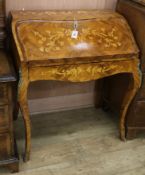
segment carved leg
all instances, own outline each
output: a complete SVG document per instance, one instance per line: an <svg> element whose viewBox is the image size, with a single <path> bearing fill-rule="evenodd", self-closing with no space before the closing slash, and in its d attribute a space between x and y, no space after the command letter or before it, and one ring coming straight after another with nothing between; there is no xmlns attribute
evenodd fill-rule
<svg viewBox="0 0 145 175"><path fill-rule="evenodd" d="M129 106L130 105L138 90L141 84L141 74L138 67L138 63L134 63L136 64L132 67L132 81L130 82L131 87L126 94L125 98L124 99L121 110L120 123L120 136L122 140L123 140L127 139L125 138L126 134L125 125L127 110L128 110Z"/></svg>
<svg viewBox="0 0 145 175"><path fill-rule="evenodd" d="M18 92L18 98L19 104L21 111L25 126L25 150L24 161L28 161L30 158L31 142L31 129L29 113L28 103L27 94L29 84L28 75L28 69L26 65L23 65L20 75L19 85Z"/></svg>

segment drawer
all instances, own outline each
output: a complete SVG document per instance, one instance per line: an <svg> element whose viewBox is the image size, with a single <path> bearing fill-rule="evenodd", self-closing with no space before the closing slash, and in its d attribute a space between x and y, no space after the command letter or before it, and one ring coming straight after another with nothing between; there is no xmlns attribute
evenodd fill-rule
<svg viewBox="0 0 145 175"><path fill-rule="evenodd" d="M10 158L10 157L12 153L12 149L11 151L12 145L11 139L9 133L3 133L5 134L0 134L0 160L4 160Z"/></svg>
<svg viewBox="0 0 145 175"><path fill-rule="evenodd" d="M0 105L7 104L8 102L8 88L7 84L0 84Z"/></svg>
<svg viewBox="0 0 145 175"><path fill-rule="evenodd" d="M10 129L10 122L11 118L9 110L9 106L7 105L5 106L0 106L0 131L7 130L5 129Z"/></svg>

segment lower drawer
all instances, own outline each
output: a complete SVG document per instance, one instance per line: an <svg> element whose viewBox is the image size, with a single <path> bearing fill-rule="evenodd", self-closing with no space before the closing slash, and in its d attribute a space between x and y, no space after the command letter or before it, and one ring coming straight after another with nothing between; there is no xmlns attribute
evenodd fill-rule
<svg viewBox="0 0 145 175"><path fill-rule="evenodd" d="M12 145L11 137L9 133L3 133L5 134L0 134L0 160L4 160L10 158L12 154L12 149L11 151Z"/></svg>
<svg viewBox="0 0 145 175"><path fill-rule="evenodd" d="M7 104L8 102L8 89L7 84L3 83L1 84L0 85L0 105Z"/></svg>
<svg viewBox="0 0 145 175"><path fill-rule="evenodd" d="M0 106L0 131L1 131L7 128L10 128L10 122L11 118L9 110L9 106L7 105L3 106Z"/></svg>

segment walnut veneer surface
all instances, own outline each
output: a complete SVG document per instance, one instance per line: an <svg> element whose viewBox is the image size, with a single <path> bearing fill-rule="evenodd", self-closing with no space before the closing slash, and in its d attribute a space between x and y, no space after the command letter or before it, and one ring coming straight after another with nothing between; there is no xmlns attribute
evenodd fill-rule
<svg viewBox="0 0 145 175"><path fill-rule="evenodd" d="M19 40L20 46L19 52L21 61L29 62L34 61L42 61L46 60L51 62L62 63L62 59L65 61L72 61L72 57L76 62L77 60L81 61L80 57L84 57L83 58L83 63L85 59L90 61L90 58L84 58L85 57L91 57L95 56L97 58L92 58L92 60L96 61L100 58L97 57L105 57L105 59L114 56L119 56L121 53L121 57L126 56L130 56L137 55L138 49L135 43L131 32L129 27L126 22L119 14L105 11L104 12L96 11L90 11L86 13L85 11L81 11L73 12L69 11L57 12L54 11L50 12L34 12L12 12L13 20L13 27L16 28L12 30L19 36L14 40ZM71 38L71 33L74 29L74 21L76 18L78 24L77 29L79 33L77 40ZM123 42L125 38L125 42Z"/></svg>
<svg viewBox="0 0 145 175"><path fill-rule="evenodd" d="M129 26L124 18L120 15L114 12L108 11L97 11L92 11L12 11L12 31L17 59L17 67L19 70L20 74L18 99L22 113L25 122L26 134L25 160L29 160L31 147L31 131L27 95L28 86L30 82L40 80L55 80L77 82L91 81L121 73L128 73L132 75L129 88L125 94L120 113L120 136L124 141L126 132L125 127L126 114L128 107L140 86L141 75L139 69L138 49ZM78 31L78 37L72 39L71 35L73 30Z"/></svg>

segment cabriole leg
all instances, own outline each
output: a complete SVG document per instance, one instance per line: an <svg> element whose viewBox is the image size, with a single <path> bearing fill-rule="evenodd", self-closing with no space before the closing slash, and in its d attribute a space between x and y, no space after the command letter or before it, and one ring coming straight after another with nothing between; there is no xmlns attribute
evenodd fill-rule
<svg viewBox="0 0 145 175"><path fill-rule="evenodd" d="M132 81L130 83L130 87L128 91L125 96L121 109L120 120L120 136L122 140L125 140L126 138L126 129L125 127L126 117L129 106L131 103L137 92L140 87L141 83L141 73L139 69L138 64L133 66L131 74L132 74Z"/></svg>
<svg viewBox="0 0 145 175"><path fill-rule="evenodd" d="M27 65L23 65L21 69L20 76L18 91L18 100L21 111L25 126L25 148L24 161L28 161L30 158L31 142L31 128L29 112L28 103L27 93L29 84L28 75L28 70Z"/></svg>

